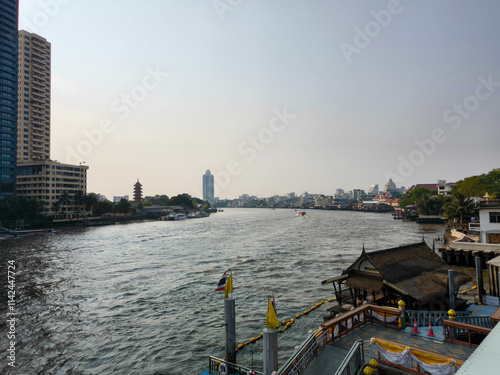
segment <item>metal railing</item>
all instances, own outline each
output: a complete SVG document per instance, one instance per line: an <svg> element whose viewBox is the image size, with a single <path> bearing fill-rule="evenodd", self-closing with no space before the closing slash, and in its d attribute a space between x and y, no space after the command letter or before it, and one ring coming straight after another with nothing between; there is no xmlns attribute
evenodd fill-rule
<svg viewBox="0 0 500 375"><path fill-rule="evenodd" d="M407 318L407 322L409 325L413 325L416 318L417 326L428 326L430 321L433 326L442 326L443 319L448 319L448 311L431 311L411 310L407 310L406 313ZM457 318L462 318L470 316L470 312L466 311L456 311Z"/></svg>
<svg viewBox="0 0 500 375"><path fill-rule="evenodd" d="M361 339L356 341L351 348L341 364L335 374L336 375L355 375L358 373L364 362L364 353L363 340Z"/></svg>
<svg viewBox="0 0 500 375"><path fill-rule="evenodd" d="M482 327L459 322L450 320L443 320L443 327L445 339L446 342L457 343L467 345L470 347L475 347L479 346L480 342L486 337L491 330L490 328Z"/></svg>
<svg viewBox="0 0 500 375"><path fill-rule="evenodd" d="M320 351L324 348L326 339L326 331L321 330L309 336L299 348L278 371L276 375L300 375L305 370L312 359Z"/></svg>
<svg viewBox="0 0 500 375"><path fill-rule="evenodd" d="M226 370L226 374L235 375L246 375L251 369L246 367L229 362L228 367L229 367L227 372ZM209 365L208 369L210 374L218 374L220 365L222 364L226 365L226 361L209 355ZM261 372L255 371L255 375L263 375Z"/></svg>
<svg viewBox="0 0 500 375"><path fill-rule="evenodd" d="M483 327L492 329L494 325L492 319L491 321L490 316L465 316L463 317L457 317L456 321L457 321L461 323L465 323L471 325Z"/></svg>

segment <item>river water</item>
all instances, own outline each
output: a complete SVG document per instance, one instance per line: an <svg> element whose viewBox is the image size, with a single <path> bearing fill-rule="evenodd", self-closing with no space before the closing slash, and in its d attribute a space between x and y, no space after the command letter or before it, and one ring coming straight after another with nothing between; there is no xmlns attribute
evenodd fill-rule
<svg viewBox="0 0 500 375"><path fill-rule="evenodd" d="M423 234L430 247L434 238L443 236L443 225L422 225L394 220L390 214L310 210L307 217L298 217L293 209L227 209L208 218L171 222L150 222L61 230L54 236L0 241L0 257L5 276L7 261L16 261L16 369L8 366L7 353L7 286L2 284L2 312L0 348L3 354L0 364L1 373L28 374L196 374L207 368L209 355L224 357L224 328L219 326L223 321L223 292L213 291L226 268L232 271L236 309L237 344L260 334L264 328L268 295L275 294L279 321L288 319L321 301L333 297L333 286L322 286L320 281L340 274L361 252L364 242L367 252L421 241ZM317 328L331 303L326 304L302 317L279 337L279 365L283 363L306 337L309 330ZM238 351L237 363L262 370L262 339Z"/></svg>

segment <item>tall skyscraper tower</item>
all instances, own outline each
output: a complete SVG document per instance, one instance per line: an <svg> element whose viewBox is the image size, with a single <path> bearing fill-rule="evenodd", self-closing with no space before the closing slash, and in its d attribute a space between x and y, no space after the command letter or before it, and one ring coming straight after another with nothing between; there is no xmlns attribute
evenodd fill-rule
<svg viewBox="0 0 500 375"><path fill-rule="evenodd" d="M203 176L203 200L205 201L212 202L214 197L214 177L208 169L205 174Z"/></svg>
<svg viewBox="0 0 500 375"><path fill-rule="evenodd" d="M15 193L16 175L17 126L17 104L18 82L18 0L2 0L0 3L0 74L1 78L0 93L0 199Z"/></svg>
<svg viewBox="0 0 500 375"><path fill-rule="evenodd" d="M19 74L18 109L18 129L17 158L18 162L45 160L50 159L50 133L51 55L51 45L44 37L22 30L19 33Z"/></svg>

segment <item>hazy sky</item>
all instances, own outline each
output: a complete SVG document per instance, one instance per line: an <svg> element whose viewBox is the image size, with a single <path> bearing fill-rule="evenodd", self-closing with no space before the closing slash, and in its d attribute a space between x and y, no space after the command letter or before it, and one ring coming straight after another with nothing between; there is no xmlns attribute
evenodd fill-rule
<svg viewBox="0 0 500 375"><path fill-rule="evenodd" d="M89 166L88 191L107 195L132 195L132 187L138 177L146 195L187 193L201 197L202 174L209 168L216 176L216 196L233 198L245 193L261 196L297 192L333 194L336 188L368 190L371 184L383 185L391 175L398 187L444 179L454 181L500 167L500 1L333 0L323 1L266 0L143 1L21 0L20 27L45 37L52 45L52 159L73 163L84 161Z"/></svg>

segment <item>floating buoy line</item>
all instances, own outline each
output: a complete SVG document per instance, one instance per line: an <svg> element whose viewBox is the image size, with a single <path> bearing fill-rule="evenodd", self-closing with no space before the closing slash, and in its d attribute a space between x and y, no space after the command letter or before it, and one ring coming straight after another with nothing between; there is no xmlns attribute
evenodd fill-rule
<svg viewBox="0 0 500 375"><path fill-rule="evenodd" d="M461 291L461 294L467 294L467 293L476 289L477 289L477 286L473 286L473 287L467 290L465 290Z"/></svg>
<svg viewBox="0 0 500 375"><path fill-rule="evenodd" d="M332 302L336 300L336 298L332 298L325 301L321 301L313 306L309 309L299 314L295 315L295 318L291 318L287 320L282 320L280 326L276 326L277 332L282 333L286 331L294 322L302 316L306 315L322 305L327 302ZM247 345L255 342L263 337L263 332L261 332L260 335L251 338L245 342L241 343L237 346L236 351L243 348ZM283 328L278 328L281 326Z"/></svg>

